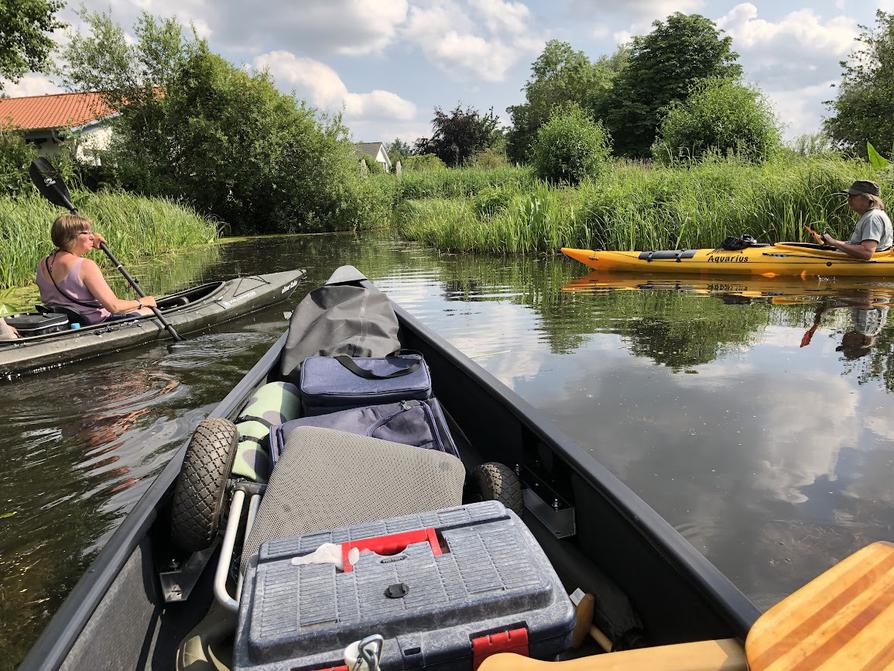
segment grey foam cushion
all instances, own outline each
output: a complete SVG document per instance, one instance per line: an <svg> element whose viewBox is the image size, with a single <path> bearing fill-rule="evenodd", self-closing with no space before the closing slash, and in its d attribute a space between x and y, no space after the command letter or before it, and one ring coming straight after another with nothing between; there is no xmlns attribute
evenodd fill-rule
<svg viewBox="0 0 894 671"><path fill-rule="evenodd" d="M318 427L300 427L290 435L280 460L274 468L251 531L244 545L242 556L243 572L251 556L257 553L262 543L269 540L461 505L465 470L460 459L450 454Z"/></svg>

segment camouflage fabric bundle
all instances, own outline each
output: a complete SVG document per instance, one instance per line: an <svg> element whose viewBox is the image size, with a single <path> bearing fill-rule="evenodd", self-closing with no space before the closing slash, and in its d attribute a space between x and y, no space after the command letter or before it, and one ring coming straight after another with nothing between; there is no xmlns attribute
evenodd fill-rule
<svg viewBox="0 0 894 671"><path fill-rule="evenodd" d="M232 474L259 482L266 482L272 468L272 463L269 451L269 428L298 417L300 405L297 386L288 382L274 382L263 385L256 390L239 416L236 426L240 438L233 467Z"/></svg>

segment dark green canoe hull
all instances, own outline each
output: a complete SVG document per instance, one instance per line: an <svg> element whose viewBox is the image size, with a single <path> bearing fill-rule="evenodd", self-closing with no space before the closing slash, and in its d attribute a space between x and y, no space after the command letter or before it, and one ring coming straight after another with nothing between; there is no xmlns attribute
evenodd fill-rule
<svg viewBox="0 0 894 671"><path fill-rule="evenodd" d="M156 318L150 316L130 320L117 320L79 329L8 341L0 341L0 378L13 379L23 374L39 372L58 365L91 358L171 337ZM261 275L241 277L226 281L202 285L159 299L159 304L169 323L181 334L194 332L254 311L288 297L294 291L304 273L303 269Z"/></svg>

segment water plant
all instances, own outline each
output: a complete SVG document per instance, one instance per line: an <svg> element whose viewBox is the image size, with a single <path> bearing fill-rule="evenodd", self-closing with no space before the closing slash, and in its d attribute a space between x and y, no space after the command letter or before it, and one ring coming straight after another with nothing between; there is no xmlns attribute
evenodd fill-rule
<svg viewBox="0 0 894 671"><path fill-rule="evenodd" d="M96 229L104 235L110 247L124 264L143 258L151 257L158 259L176 250L209 242L218 237L215 222L198 215L192 210L170 200L140 197L132 194L116 192L75 192L72 197L80 212L92 220ZM50 223L63 212L36 194L18 198L0 197L0 274L0 289L23 286L33 281L36 265L40 258L52 250L49 234ZM94 257L100 265L108 263L101 254Z"/></svg>
<svg viewBox="0 0 894 671"><path fill-rule="evenodd" d="M596 180L585 180L577 187L557 187L532 179L507 179L508 173L499 171L500 208L484 206L490 200L484 187L464 191L455 187L488 184L487 175L462 176L463 171L448 171L450 178L439 183L431 172L423 188L403 189L393 216L399 234L447 250L469 250L496 253L552 253L562 246L613 249L652 249L714 246L731 234L749 233L764 241L804 239L803 224L843 237L850 233L854 218L839 194L855 179L872 177L871 167L865 162L845 159L834 155L803 157L787 155L759 165L732 157L715 157L670 167L631 161L617 161ZM875 175L883 182L883 194L894 188L893 178Z"/></svg>

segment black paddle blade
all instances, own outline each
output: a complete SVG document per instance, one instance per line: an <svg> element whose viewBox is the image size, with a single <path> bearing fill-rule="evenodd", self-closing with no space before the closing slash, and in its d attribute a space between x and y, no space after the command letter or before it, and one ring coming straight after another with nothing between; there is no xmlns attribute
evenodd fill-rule
<svg viewBox="0 0 894 671"><path fill-rule="evenodd" d="M65 208L72 212L77 212L71 201L69 192L58 172L45 157L37 157L32 161L29 171L29 176L42 195L55 205Z"/></svg>

